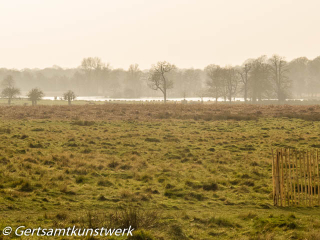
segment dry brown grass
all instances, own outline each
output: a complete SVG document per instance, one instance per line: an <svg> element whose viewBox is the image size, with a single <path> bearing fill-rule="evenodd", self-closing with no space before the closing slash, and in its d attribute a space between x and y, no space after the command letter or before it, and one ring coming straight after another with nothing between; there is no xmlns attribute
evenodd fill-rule
<svg viewBox="0 0 320 240"><path fill-rule="evenodd" d="M163 105L157 104L106 104L104 105L94 105L56 106L6 106L0 107L0 119L25 119L23 120L36 119L69 120L78 121L111 120L141 120L164 119L177 119L200 120L225 120L229 119L238 120L254 120L260 117L280 117L297 118L305 120L320 121L320 105L308 106L276 105L231 104L194 104L190 105L172 104Z"/></svg>

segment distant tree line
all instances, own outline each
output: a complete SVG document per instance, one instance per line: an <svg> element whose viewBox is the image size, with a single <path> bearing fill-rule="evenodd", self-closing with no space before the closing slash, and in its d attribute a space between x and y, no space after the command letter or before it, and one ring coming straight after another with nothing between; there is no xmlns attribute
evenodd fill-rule
<svg viewBox="0 0 320 240"><path fill-rule="evenodd" d="M221 97L226 101L242 95L245 101L249 100L253 102L260 101L263 99L270 99L272 98L277 99L281 102L288 98L293 97L293 87L298 81L295 75L290 75L290 64L282 57L274 54L269 60L266 56L262 56L256 59L250 59L244 62L242 66L232 66L222 67L215 65L210 65L205 68L205 71L207 75L207 84L212 95L216 100ZM307 79L307 75L303 76ZM319 76L318 75L320 81L320 74Z"/></svg>
<svg viewBox="0 0 320 240"><path fill-rule="evenodd" d="M20 89L15 86L15 82L11 75L8 75L1 83L2 90L1 93L1 97L3 98L7 98L8 100L8 105L11 105L12 99L16 98L17 96L21 94L21 93ZM42 99L44 95L43 91L38 88L32 88L27 94L28 99L32 102L32 106L38 105L37 104L37 102ZM68 101L68 104L71 105L71 101L75 100L76 98L76 94L72 91L70 90L63 94L63 99Z"/></svg>
<svg viewBox="0 0 320 240"><path fill-rule="evenodd" d="M76 98L71 93L67 94L70 88L80 96L101 96L115 98L164 97L165 102L168 97L192 97L196 98L211 97L228 101L234 100L237 96L243 98L247 101L256 102L265 99L277 99L281 102L288 98L316 98L320 92L320 57L310 60L304 57L287 62L284 57L274 55L269 58L265 56L246 60L241 66L222 66L211 64L202 69L179 69L174 64L166 62L158 62L149 69L141 70L137 64L130 65L128 69L114 69L99 58L84 58L78 68L66 69L56 66L43 69L28 69L18 70L1 68L0 72L1 88L2 97L7 98L9 105L13 98L30 93L30 89L37 89L48 96L61 96L70 103Z"/></svg>

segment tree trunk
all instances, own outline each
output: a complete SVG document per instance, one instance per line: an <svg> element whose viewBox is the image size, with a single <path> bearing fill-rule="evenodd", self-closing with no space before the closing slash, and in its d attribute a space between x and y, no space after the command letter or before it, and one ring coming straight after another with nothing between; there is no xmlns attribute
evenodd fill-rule
<svg viewBox="0 0 320 240"><path fill-rule="evenodd" d="M72 99L68 98L68 103L69 107L71 104L71 100Z"/></svg>
<svg viewBox="0 0 320 240"><path fill-rule="evenodd" d="M11 105L11 98L9 96L8 101L8 105Z"/></svg>
<svg viewBox="0 0 320 240"><path fill-rule="evenodd" d="M247 87L245 85L244 94L244 101L247 102Z"/></svg>
<svg viewBox="0 0 320 240"><path fill-rule="evenodd" d="M162 77L164 81L163 89L164 97L164 104L166 104L166 102L167 94L166 96L167 90L167 85L166 87L167 83L166 80L163 74L162 73Z"/></svg>

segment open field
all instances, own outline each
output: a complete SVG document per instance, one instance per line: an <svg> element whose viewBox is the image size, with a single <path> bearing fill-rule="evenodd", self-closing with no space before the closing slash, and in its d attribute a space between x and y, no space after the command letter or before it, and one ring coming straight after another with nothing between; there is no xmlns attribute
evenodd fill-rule
<svg viewBox="0 0 320 240"><path fill-rule="evenodd" d="M320 121L320 105L295 106L289 105L274 105L230 104L193 104L189 105L177 104L167 104L165 105L156 103L134 104L119 104L112 103L108 104L102 104L89 106L85 105L60 106L56 105L48 106L44 105L32 106L0 106L0 119L21 120L52 119L50 120L84 120L91 121L130 120L139 121L162 120L202 120L206 121L217 120L257 120L260 118L296 118L305 120Z"/></svg>
<svg viewBox="0 0 320 240"><path fill-rule="evenodd" d="M93 105L116 104L136 104L134 105L141 104L162 104L164 99L154 99L150 98L142 99L115 99L117 98L106 100L102 100L98 98L95 99L100 101L76 99L75 101L72 101L72 105ZM287 105L302 106L316 105L320 104L320 100L317 98L304 98L303 101L296 99L287 99L285 103ZM43 99L38 101L38 105L47 105L51 106L56 105L60 106L63 105L68 105L68 101L64 100L57 100ZM26 98L13 98L10 106L28 106L32 105L30 100ZM284 103L279 103L278 100L269 100L265 99L260 102L256 102L257 104L262 105L283 105ZM198 105L202 102L200 98L194 98L191 100L187 98L187 105L194 104ZM167 104L180 104L182 100L176 99L167 99ZM8 99L4 98L0 98L0 106L8 106ZM208 105L216 104L215 100L211 99L210 101L204 101L203 104ZM232 100L232 104L242 105L244 102L239 100L233 101ZM228 101L225 102L220 99L218 103L223 105L231 103Z"/></svg>
<svg viewBox="0 0 320 240"><path fill-rule="evenodd" d="M28 107L22 106L0 107L0 230L7 226L50 227L66 227L75 225L79 227L126 227L130 224L139 229L133 239L269 239L320 239L320 207L272 207L271 149L281 147L297 149L320 149L320 106L273 106L220 104L216 105L151 105L106 104L91 106L44 106ZM150 238L141 238L144 232ZM0 239L10 239L1 235Z"/></svg>

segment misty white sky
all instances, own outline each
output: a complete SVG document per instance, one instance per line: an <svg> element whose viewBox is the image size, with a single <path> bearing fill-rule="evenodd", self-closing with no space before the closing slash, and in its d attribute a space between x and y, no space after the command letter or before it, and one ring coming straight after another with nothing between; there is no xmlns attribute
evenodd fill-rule
<svg viewBox="0 0 320 240"><path fill-rule="evenodd" d="M202 68L211 63L223 65L229 64L236 65L249 58L254 58L264 54L271 56L274 52L284 56L289 60L297 57L304 56L313 59L320 54L320 33L319 29L320 17L320 0L312 0L193 0L92 0L88 1L80 0L0 0L0 67L13 68L41 68L50 67L55 64L64 67L70 68L79 66L84 57L99 57L114 68L122 68L127 69L130 64L138 63L142 69L147 69L154 63L165 60L175 64L181 68L193 67Z"/></svg>

